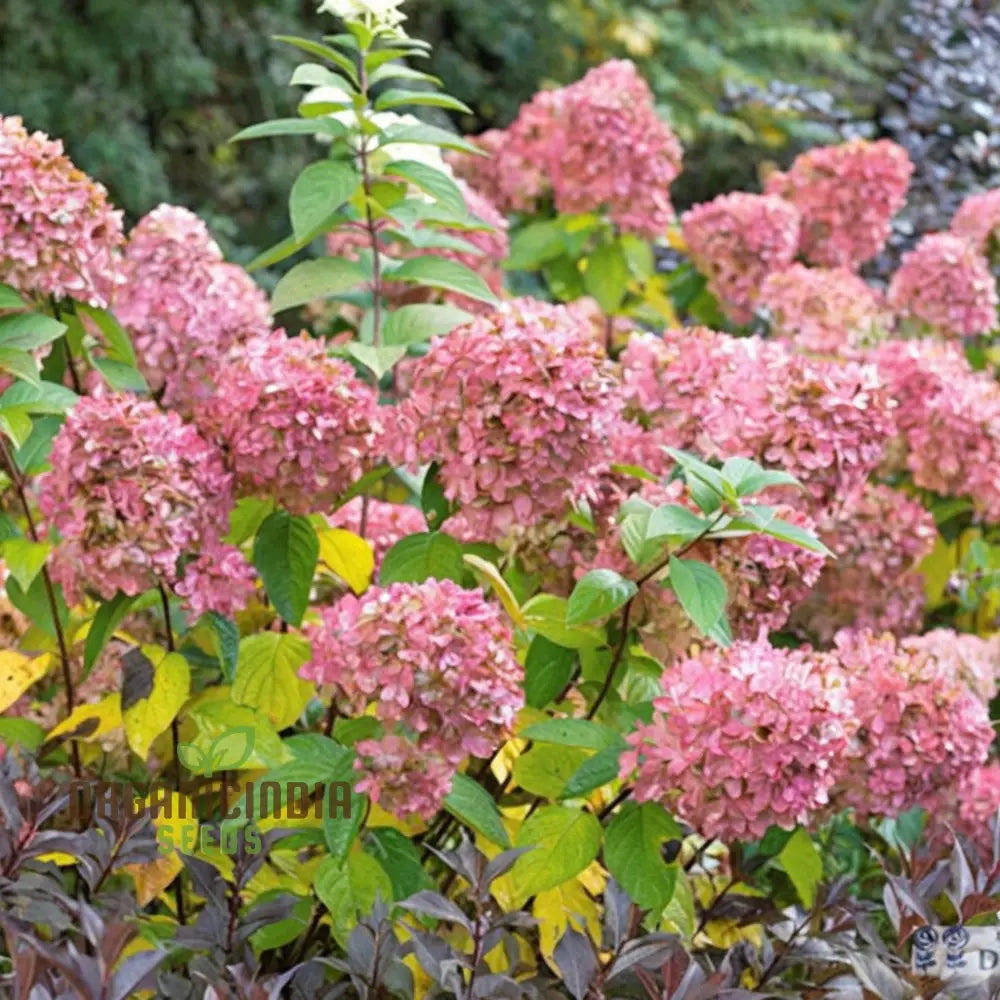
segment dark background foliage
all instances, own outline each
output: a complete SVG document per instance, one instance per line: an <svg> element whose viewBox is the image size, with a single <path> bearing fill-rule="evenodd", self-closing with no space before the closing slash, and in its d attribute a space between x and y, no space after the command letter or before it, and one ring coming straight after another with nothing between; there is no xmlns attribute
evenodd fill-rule
<svg viewBox="0 0 1000 1000"><path fill-rule="evenodd" d="M1000 182L1000 18L987 0L645 0L410 0L408 30L434 43L433 71L476 112L452 123L467 133L508 123L537 88L571 81L602 59L624 55L638 62L686 148L686 170L674 187L679 207L736 187L755 188L762 163L786 163L798 149L845 134L887 135L905 144L921 167L915 182L917 197L900 225L899 241L942 225L959 198L979 185ZM0 7L0 114L20 114L29 126L64 138L74 160L104 183L132 221L163 200L183 204L202 213L231 256L242 262L285 235L284 202L291 181L306 161L306 140L232 146L225 141L242 126L290 110L293 96L286 86L294 56L268 38L278 32L312 34L332 25L311 0L6 0Z"/></svg>

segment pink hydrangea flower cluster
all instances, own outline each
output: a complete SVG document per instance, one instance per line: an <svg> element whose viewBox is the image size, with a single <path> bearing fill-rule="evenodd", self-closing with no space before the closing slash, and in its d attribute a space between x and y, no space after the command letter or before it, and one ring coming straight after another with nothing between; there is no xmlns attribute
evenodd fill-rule
<svg viewBox="0 0 1000 1000"><path fill-rule="evenodd" d="M986 255L990 252L991 242L1000 236L1000 187L986 192L969 196L962 203L952 219L950 229L952 233L968 241L980 253Z"/></svg>
<svg viewBox="0 0 1000 1000"><path fill-rule="evenodd" d="M703 834L726 841L758 839L773 824L788 830L825 812L839 774L851 727L851 705L825 657L806 650L775 649L764 639L737 643L725 650L711 648L669 667L662 677L663 695L654 701L656 711L652 723L640 725L627 739L632 748L621 756L621 776L625 781L635 775L634 797L639 801L660 801Z"/></svg>
<svg viewBox="0 0 1000 1000"><path fill-rule="evenodd" d="M746 454L769 467L781 468L800 479L820 507L835 501L842 502L861 487L882 459L885 444L894 430L892 400L876 366L853 361L842 363L799 355L783 342L732 336L698 328L666 330L661 347L650 337L633 338L623 356L625 388L630 410L648 429L636 457L656 474L665 470L662 445L688 447L712 459Z"/></svg>
<svg viewBox="0 0 1000 1000"><path fill-rule="evenodd" d="M847 690L858 726L849 755L848 771L836 794L838 807L851 806L861 819L871 815L893 816L914 805L931 803L965 773L985 762L993 736L988 710L956 668L956 657L937 658L929 649L918 649L887 634L878 636L866 631L843 631L835 639L835 654L846 677Z"/></svg>
<svg viewBox="0 0 1000 1000"><path fill-rule="evenodd" d="M792 342L798 350L823 355L838 355L846 349L856 348L876 338L888 325L890 318L880 295L859 277L845 268L811 268L794 263L789 269L768 275L761 286L759 303L770 312L772 335Z"/></svg>
<svg viewBox="0 0 1000 1000"><path fill-rule="evenodd" d="M994 828L1000 808L1000 763L994 760L973 769L962 776L949 803L951 808L947 817L955 831L969 839L980 853L981 859L988 864L993 855ZM945 830L940 813L935 813L930 818L930 824L940 842L951 843L952 839L949 831Z"/></svg>
<svg viewBox="0 0 1000 1000"><path fill-rule="evenodd" d="M719 196L711 201L694 206L681 217L683 235L694 265L707 279L709 288L718 299L723 310L735 323L748 323L752 318L762 283L769 273L787 268L795 257L799 227L799 214L791 203L777 197L736 192Z"/></svg>
<svg viewBox="0 0 1000 1000"><path fill-rule="evenodd" d="M364 536L373 546L376 570L380 565L383 557L401 538L428 530L425 518L422 512L414 506L369 499L364 513L364 497L355 497L346 504L338 508L328 519L333 527L345 529Z"/></svg>
<svg viewBox="0 0 1000 1000"><path fill-rule="evenodd" d="M240 346L218 371L216 394L197 410L197 420L206 436L220 443L233 474L236 496L269 496L294 513L304 514L329 508L348 487L379 461L383 429L376 392L357 378L348 363L328 356L325 342L305 335L290 339L280 330L250 339Z"/></svg>
<svg viewBox="0 0 1000 1000"><path fill-rule="evenodd" d="M369 589L361 598L348 594L322 613L322 623L310 628L312 659L300 671L302 678L333 686L338 703L351 714L361 714L372 703L386 736L359 744L357 769L366 776L358 787L395 814L430 817L440 806L455 771L465 756L488 757L510 733L515 716L523 705L522 670L514 656L512 635L499 607L485 600L481 591L463 589L451 581L430 579L418 584L400 583Z"/></svg>
<svg viewBox="0 0 1000 1000"><path fill-rule="evenodd" d="M439 235L470 244L474 249L455 247L413 248L397 240L390 240L391 230L386 224L379 234L380 250L388 256L397 259L419 256L434 256L460 263L480 276L495 295L502 296L504 289L504 262L509 255L508 222L489 200L463 181L458 180L469 212L476 219L490 226L490 230L468 230L448 227L438 230ZM399 305L426 302L437 298L473 313L488 311L489 305L456 292L438 290L402 282L392 282L390 273L381 290L390 302ZM332 256L356 259L359 250L370 249L370 235L358 225L351 228L342 228L327 235L327 251Z"/></svg>
<svg viewBox="0 0 1000 1000"><path fill-rule="evenodd" d="M619 424L622 398L613 367L564 308L526 299L504 303L495 311L432 342L431 351L414 366L410 394L396 412L397 424L392 437L393 460L415 467L431 461L439 463L439 478L447 498L460 504L467 527L485 541L503 536L511 526L536 524L545 518L562 516L571 495L587 495L608 463L608 446Z"/></svg>
<svg viewBox="0 0 1000 1000"><path fill-rule="evenodd" d="M515 122L503 132L492 131L480 137L481 147L494 154L491 160L474 157L455 158L456 169L504 211L532 211L550 187L557 211L565 215L605 210L621 230L649 238L660 236L675 216L669 198L669 186L681 170L682 150L674 132L656 114L652 92L631 61L611 60L587 72L580 81L554 91L541 92L522 108Z"/></svg>
<svg viewBox="0 0 1000 1000"><path fill-rule="evenodd" d="M10 284L23 293L76 299L101 309L108 306L118 277L118 254L123 243L122 214L109 205L105 188L88 177L65 156L62 141L49 139L43 132L28 133L19 117L0 117L0 282Z"/></svg>
<svg viewBox="0 0 1000 1000"><path fill-rule="evenodd" d="M1000 520L1000 387L988 373L972 371L959 344L929 340L913 341L891 340L880 346L874 356L897 404L896 417L902 448L891 448L890 460L895 467L906 467L917 485L945 496L968 496L987 520Z"/></svg>
<svg viewBox="0 0 1000 1000"><path fill-rule="evenodd" d="M969 337L988 334L997 325L997 309L1000 304L994 279L987 260L964 238L948 233L937 233L924 236L913 250L904 255L900 266L893 276L888 291L888 302L904 320L910 320L927 327L931 333L947 337Z"/></svg>
<svg viewBox="0 0 1000 1000"><path fill-rule="evenodd" d="M795 612L793 623L823 644L830 643L837 632L844 627L868 628L901 636L920 629L925 603L925 581L917 566L932 551L937 534L934 518L919 502L888 486L868 483L863 490L835 510L822 511L819 521L819 534L838 558L827 562L815 590Z"/></svg>
<svg viewBox="0 0 1000 1000"><path fill-rule="evenodd" d="M928 652L942 663L949 664L956 676L965 681L976 696L988 704L998 694L998 677L1000 673L1000 633L995 633L987 637L964 633L957 633L951 628L937 628L918 636L911 636L902 643L908 649Z"/></svg>
<svg viewBox="0 0 1000 1000"><path fill-rule="evenodd" d="M52 556L52 574L75 600L85 588L108 600L119 590L128 595L137 595L162 583L179 589L196 613L210 609L228 612L244 605L252 592L252 574L239 551L222 544L232 503L232 481L217 450L174 413L162 413L154 403L124 396L108 395L99 398L85 397L73 408L53 442L50 472L41 479L39 505L49 524L62 538ZM201 553L195 563L182 570L178 562L186 555Z"/></svg>
<svg viewBox="0 0 1000 1000"><path fill-rule="evenodd" d="M892 217L904 206L907 191L914 167L904 148L888 140L870 141L859 139L836 145L813 148L799 155L787 172L776 172L769 177L765 188L766 194L783 196L796 206L801 216L801 230L798 249L809 263L827 267L842 267L854 270L880 252L888 239Z"/></svg>
<svg viewBox="0 0 1000 1000"><path fill-rule="evenodd" d="M130 234L124 262L124 283L115 295L114 310L120 321L132 331L139 366L153 391L162 393L163 405L188 412L211 394L216 369L232 347L271 329L267 296L241 268L224 262L221 251L202 221L187 209L163 204L142 218Z"/></svg>

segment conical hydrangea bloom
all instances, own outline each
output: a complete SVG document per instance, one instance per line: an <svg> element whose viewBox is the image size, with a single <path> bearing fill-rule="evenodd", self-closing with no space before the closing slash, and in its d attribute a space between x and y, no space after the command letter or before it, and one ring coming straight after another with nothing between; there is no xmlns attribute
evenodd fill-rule
<svg viewBox="0 0 1000 1000"><path fill-rule="evenodd" d="M750 322L760 293L760 286L769 273L787 268L793 261L798 240L799 215L791 204L777 197L738 192L719 196L711 201L697 205L684 214L681 219L684 238L694 264L707 279L709 288L718 299L724 312L736 323Z"/></svg>
<svg viewBox="0 0 1000 1000"><path fill-rule="evenodd" d="M328 356L326 342L304 335L290 339L280 330L247 340L218 371L216 394L198 410L197 420L205 435L223 447L228 468L233 472L236 496L268 496L290 511L303 514L328 509L358 478L377 464L380 456L382 422L375 390L359 380L346 362Z"/></svg>
<svg viewBox="0 0 1000 1000"><path fill-rule="evenodd" d="M940 658L930 649L917 649L888 635L877 637L868 632L841 632L836 639L835 654L843 670L857 728L848 755L850 769L837 793L838 806L852 806L861 818L871 815L893 817L915 805L927 805L969 770L985 762L994 735L986 706L971 690L952 657Z"/></svg>
<svg viewBox="0 0 1000 1000"><path fill-rule="evenodd" d="M357 716L373 703L375 716L384 727L384 736L359 743L357 769L365 776L358 787L395 814L430 816L439 808L460 762L467 756L488 757L510 733L516 713L523 706L522 671L514 656L511 633L499 607L485 600L481 591L463 589L451 581L430 579L418 584L400 583L370 589L362 596L347 595L322 613L322 623L309 629L313 656L300 672L304 678L332 686L337 703L346 711Z"/></svg>
<svg viewBox="0 0 1000 1000"><path fill-rule="evenodd" d="M621 230L649 238L660 237L674 216L668 188L681 169L682 149L673 131L657 116L650 89L629 60L611 60L589 71L582 79L566 87L537 94L507 130L486 132L478 141L493 157L455 157L456 169L503 211L531 211L550 189L559 213L574 214L605 210Z"/></svg>
<svg viewBox="0 0 1000 1000"><path fill-rule="evenodd" d="M572 495L587 495L608 463L609 443L619 425L622 400L613 367L563 307L524 299L513 301L433 342L429 353L414 366L410 393L396 415L397 425L390 439L395 460L414 467L437 461L439 479L447 499L460 503L467 526L483 540L498 538L514 525L530 525L564 512Z"/></svg>
<svg viewBox="0 0 1000 1000"><path fill-rule="evenodd" d="M889 325L890 315L879 294L856 275L846 269L810 268L794 263L789 269L770 274L761 285L759 304L771 314L771 335L790 341L799 350L811 353L837 356L844 350L861 346L876 339Z"/></svg>
<svg viewBox="0 0 1000 1000"><path fill-rule="evenodd" d="M997 324L997 310L1000 305L995 282L987 261L970 243L959 236L947 233L938 233L923 237L914 249L905 255L900 266L893 276L888 291L888 302L903 318L924 326L931 333L947 337L969 337L988 334Z"/></svg>
<svg viewBox="0 0 1000 1000"><path fill-rule="evenodd" d="M211 394L216 370L231 347L271 328L267 297L243 270L223 261L222 253L201 220L186 209L163 204L143 218L131 232L124 260L124 283L115 296L114 310L117 317L133 334L138 363L152 390L160 394L163 405L187 411Z"/></svg>
<svg viewBox="0 0 1000 1000"><path fill-rule="evenodd" d="M224 468L221 454L175 414L161 412L154 403L125 396L110 395L80 399L52 443L51 470L41 481L39 505L49 524L61 537L52 559L52 574L74 598L85 588L108 600L119 590L133 596L164 583L185 592L194 611L213 609L228 613L244 605L252 589L252 573L239 552L219 542L227 531L232 499L232 479ZM212 566L213 583L207 590L199 582L202 559ZM192 575L181 565L184 556L199 556Z"/></svg>
<svg viewBox="0 0 1000 1000"><path fill-rule="evenodd" d="M817 641L827 645L842 627L870 628L879 633L888 631L898 636L918 631L922 623L925 600L925 580L916 567L932 551L937 534L933 516L919 502L888 486L871 483L835 511L822 511L819 520L819 534L837 558L828 561L813 592L795 612L794 623Z"/></svg>
<svg viewBox="0 0 1000 1000"><path fill-rule="evenodd" d="M0 117L0 281L11 285L23 293L76 299L93 306L106 307L112 296L119 270L118 253L123 243L122 214L109 205L105 188L89 178L64 155L62 142L38 132L29 134L18 117Z"/></svg>
<svg viewBox="0 0 1000 1000"><path fill-rule="evenodd" d="M896 403L895 417L902 447L889 450L892 468L906 468L917 485L945 496L968 496L982 515L993 522L1000 517L1000 385L986 372L973 372L959 344L931 340L909 341L892 340L880 346L874 357Z"/></svg>
<svg viewBox="0 0 1000 1000"><path fill-rule="evenodd" d="M831 793L839 778L851 728L851 706L831 658L807 650L775 649L762 638L754 642L738 642L728 649L709 649L670 667L662 676L663 695L654 700L653 722L641 725L627 738L631 748L621 756L621 779L635 778L634 795L638 801L659 801L702 834L725 841L759 839L772 824L785 829L809 823L828 809Z"/></svg>
<svg viewBox="0 0 1000 1000"><path fill-rule="evenodd" d="M812 264L828 267L843 267L854 270L880 252L889 237L892 217L904 206L913 166L904 148L888 140L870 141L859 139L836 145L813 148L798 156L787 172L778 172L769 177L765 189L767 194L782 196L794 204L801 216L800 253Z"/></svg>

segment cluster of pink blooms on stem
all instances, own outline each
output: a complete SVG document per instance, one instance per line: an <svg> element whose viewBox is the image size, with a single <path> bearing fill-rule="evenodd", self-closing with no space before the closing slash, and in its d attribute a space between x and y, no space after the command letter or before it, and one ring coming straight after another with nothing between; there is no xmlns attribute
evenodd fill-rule
<svg viewBox="0 0 1000 1000"><path fill-rule="evenodd" d="M125 281L116 294L114 308L116 316L133 334L138 363L152 390L160 394L163 405L187 412L211 394L216 370L232 347L271 329L267 297L241 268L223 261L222 253L202 221L187 209L163 204L144 217L130 233L123 268Z"/></svg>
<svg viewBox="0 0 1000 1000"><path fill-rule="evenodd" d="M916 804L934 807L959 779L985 762L993 736L986 705L970 687L958 655L948 651L944 641L903 640L864 631L841 631L831 652L774 648L763 638L735 643L728 649L708 648L667 668L662 679L663 695L654 701L655 717L628 737L632 749L621 757L622 780L633 778L638 801L659 800L705 835L730 840L758 839L771 824L789 829L798 823L813 824L844 808L852 808L861 822L873 816L894 816Z"/></svg>
<svg viewBox="0 0 1000 1000"><path fill-rule="evenodd" d="M839 762L849 743L851 704L822 659L806 650L775 649L762 638L751 642L738 642L726 650L711 648L671 666L663 675L663 695L654 700L656 715L627 738L632 748L621 756L622 780L634 777L634 797L639 801L659 800L706 836L728 841L759 839L772 824L788 829L811 820L827 808L838 774Z"/></svg>
<svg viewBox="0 0 1000 1000"><path fill-rule="evenodd" d="M738 323L748 323L752 318L762 283L769 273L787 268L794 260L798 238L799 216L793 205L778 197L737 192L719 196L709 202L696 205L681 217L682 231L693 263L707 279L708 286L729 318Z"/></svg>
<svg viewBox="0 0 1000 1000"><path fill-rule="evenodd" d="M993 856L994 833L1000 802L1000 762L994 760L973 769L962 776L952 794L944 797L945 805L934 812L929 818L930 834L939 843L948 844L952 842L951 831L947 830L946 822L955 831L970 840L979 853L981 860L988 864Z"/></svg>
<svg viewBox="0 0 1000 1000"><path fill-rule="evenodd" d="M983 193L969 196L963 201L952 220L950 228L951 232L970 242L979 253L988 254L991 249L991 243L1000 233L1000 187Z"/></svg>
<svg viewBox="0 0 1000 1000"><path fill-rule="evenodd" d="M375 499L368 499L358 496L336 510L328 519L332 526L360 534L372 545L376 570L386 553L401 539L409 535L427 531L427 524L423 513L416 507L406 504L392 503Z"/></svg>
<svg viewBox="0 0 1000 1000"><path fill-rule="evenodd" d="M940 662L949 664L956 677L964 681L973 693L984 702L989 703L998 693L998 674L1000 670L1000 633L994 633L988 637L965 633L957 633L951 628L937 628L918 636L909 636L902 644L908 649L930 653Z"/></svg>
<svg viewBox="0 0 1000 1000"><path fill-rule="evenodd" d="M851 271L843 268L810 268L797 263L787 269L768 275L760 289L759 304L770 312L772 335L790 341L797 349L815 354L836 355L845 349L858 347L875 338L888 325L889 315L877 292Z"/></svg>
<svg viewBox="0 0 1000 1000"><path fill-rule="evenodd" d="M860 819L872 815L893 816L917 804L930 805L961 776L985 761L994 735L987 708L957 669L954 656L937 657L932 650L916 648L889 635L858 631L837 634L834 653L844 673L857 730L836 798L839 806L852 807Z"/></svg>
<svg viewBox="0 0 1000 1000"><path fill-rule="evenodd" d="M522 670L513 654L512 635L499 607L485 600L481 591L463 589L451 581L430 579L418 584L400 583L370 589L361 598L349 594L322 612L322 623L309 628L313 658L300 671L304 678L332 686L339 707L357 716L373 703L375 716L384 727L384 736L359 742L357 769L364 777L357 787L396 815L430 817L438 810L461 760L470 755L486 759L511 732L515 715L523 705Z"/></svg>
<svg viewBox="0 0 1000 1000"><path fill-rule="evenodd" d="M503 211L531 211L550 189L557 211L565 215L605 210L621 230L650 238L660 237L674 217L668 188L681 169L682 147L670 127L657 116L650 88L629 60L612 60L588 71L582 79L566 87L537 94L507 130L487 132L479 140L483 148L494 154L492 158L461 157L455 160L456 169Z"/></svg>
<svg viewBox="0 0 1000 1000"><path fill-rule="evenodd" d="M465 523L485 541L500 537L514 524L530 525L565 512L571 495L587 495L608 463L609 443L619 426L622 397L613 367L564 308L524 298L503 304L495 311L432 341L430 352L414 366L409 396L399 408L390 444L393 460L414 467L430 462L439 463L439 479L447 499L460 503Z"/></svg>
<svg viewBox="0 0 1000 1000"><path fill-rule="evenodd" d="M197 410L197 420L205 435L222 446L233 475L236 496L269 496L293 513L310 513L328 508L359 478L379 461L383 429L376 392L360 380L346 362L328 356L326 342L304 335L290 339L280 330L247 340L218 371L216 394Z"/></svg>
<svg viewBox="0 0 1000 1000"><path fill-rule="evenodd" d="M973 372L959 344L931 340L911 341L892 340L881 345L874 356L897 404L896 417L901 447L889 448L889 464L908 470L917 486L947 496L968 496L980 513L991 521L1000 520L1000 385L986 372Z"/></svg>
<svg viewBox="0 0 1000 1000"><path fill-rule="evenodd" d="M859 139L836 145L813 148L799 155L787 172L777 172L767 179L766 193L784 197L797 208L802 219L798 250L809 263L828 267L844 267L854 270L880 252L888 239L892 217L903 207L914 165L902 147L888 140L869 141Z"/></svg>
<svg viewBox="0 0 1000 1000"><path fill-rule="evenodd" d="M508 221L487 198L460 180L458 182L473 222L485 223L489 229L440 228L437 233L439 239L456 242L455 246L412 247L402 241L390 239L393 232L390 222L384 223L378 231L380 252L394 259L434 256L461 264L479 275L495 295L502 296L504 283L503 263L509 255ZM472 312L482 312L489 308L484 303L453 291L440 292L429 287L392 281L390 272L382 285L382 294L395 305L421 303L440 297L443 301ZM349 228L341 228L327 235L327 251L332 256L356 259L359 250L371 250L371 235L358 223Z"/></svg>
<svg viewBox="0 0 1000 1000"><path fill-rule="evenodd" d="M932 551L937 533L933 516L919 502L888 486L870 483L862 491L837 509L820 512L818 532L837 559L827 561L816 587L792 617L795 625L823 644L829 643L841 627L869 628L877 632L889 631L899 636L914 632L921 626L925 602L925 580L916 567Z"/></svg>
<svg viewBox="0 0 1000 1000"><path fill-rule="evenodd" d="M217 450L174 413L162 413L154 403L125 396L107 395L99 398L85 397L73 408L53 443L50 472L41 479L39 505L49 526L61 536L51 561L52 573L74 601L85 588L108 600L119 590L133 596L164 583L186 596L194 613L210 609L228 613L244 606L252 592L252 572L238 551L222 544L232 503L232 481ZM182 570L180 560L193 550L202 554L198 561Z"/></svg>
<svg viewBox="0 0 1000 1000"><path fill-rule="evenodd" d="M987 261L966 239L950 233L937 233L923 237L913 250L904 255L902 263L893 276L888 291L888 302L901 318L921 324L937 335L960 338L988 334L997 324L998 298L995 281Z"/></svg>
<svg viewBox="0 0 1000 1000"><path fill-rule="evenodd" d="M812 358L796 353L785 342L742 338L697 328L667 330L660 343L649 337L634 338L623 355L625 391L631 414L643 423L647 431L639 456L655 474L665 470L662 445L686 447L708 457L722 459L734 455L750 456L769 467L784 469L802 481L818 506L844 501L859 489L881 461L885 443L894 431L893 402L875 365Z"/></svg>
<svg viewBox="0 0 1000 1000"><path fill-rule="evenodd" d="M118 276L118 256L123 242L122 215L108 204L106 189L83 173L64 155L62 141L49 139L43 132L28 133L19 117L0 117L0 280L26 294L48 294L58 299L73 298L101 309L109 304Z"/></svg>

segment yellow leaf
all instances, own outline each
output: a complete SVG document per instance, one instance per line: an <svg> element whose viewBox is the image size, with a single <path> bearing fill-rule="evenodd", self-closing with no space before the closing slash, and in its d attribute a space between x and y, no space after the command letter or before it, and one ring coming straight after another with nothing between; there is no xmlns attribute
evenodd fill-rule
<svg viewBox="0 0 1000 1000"><path fill-rule="evenodd" d="M280 730L294 724L315 692L313 685L298 676L298 670L309 658L309 643L300 636L271 632L267 632L241 639L232 691L233 701L262 713L276 729Z"/></svg>
<svg viewBox="0 0 1000 1000"><path fill-rule="evenodd" d="M199 826L194 805L188 797L176 792L161 791L146 797L143 801L144 807L150 810L158 847L161 852L158 857L148 862L126 865L125 869L134 879L139 902L143 907L161 894L173 881L183 869L183 863L177 851L192 854L197 847Z"/></svg>
<svg viewBox="0 0 1000 1000"><path fill-rule="evenodd" d="M169 653L158 646L144 645L130 651L123 657L122 716L127 739L134 752L142 759L147 758L152 741L168 728L188 698L190 687L190 669L186 659L178 653Z"/></svg>
<svg viewBox="0 0 1000 1000"><path fill-rule="evenodd" d="M4 711L37 681L46 674L52 663L52 658L48 653L33 657L12 650L0 651L0 711Z"/></svg>
<svg viewBox="0 0 1000 1000"><path fill-rule="evenodd" d="M374 554L371 546L366 540L351 532L343 529L327 527L317 530L320 547L320 560L339 577L357 594L363 593L369 586L374 569Z"/></svg>
<svg viewBox="0 0 1000 1000"><path fill-rule="evenodd" d="M77 706L71 714L48 733L46 743L56 740L73 739L87 741L93 741L122 726L121 697L120 692L113 692L93 704Z"/></svg>
<svg viewBox="0 0 1000 1000"><path fill-rule="evenodd" d="M34 859L39 862L44 862L53 863L60 867L65 867L75 865L77 859L73 856L62 852L50 852L38 856Z"/></svg>
<svg viewBox="0 0 1000 1000"><path fill-rule="evenodd" d="M599 865L593 863L587 871L558 887L538 893L533 903L532 914L538 922L540 950L546 962L555 972L560 973L552 955L557 943L570 925L580 931L586 931L597 946L601 940L601 926L599 906L583 883L583 874L589 874L593 880L590 884L603 886L607 879Z"/></svg>
<svg viewBox="0 0 1000 1000"><path fill-rule="evenodd" d="M140 906L145 906L158 897L174 880L183 869L183 862L176 853L165 856L160 856L148 862L123 866L124 870L131 876L135 884L136 896Z"/></svg>
<svg viewBox="0 0 1000 1000"><path fill-rule="evenodd" d="M485 581L492 587L514 625L521 630L525 627L525 619L514 595L509 586L495 565L473 554L465 554L462 559L472 570L477 579L481 582Z"/></svg>

